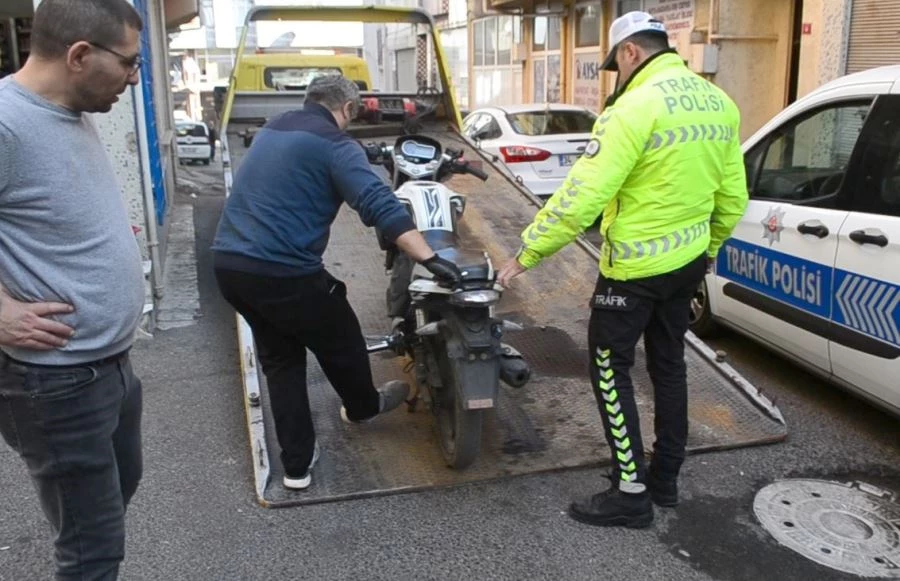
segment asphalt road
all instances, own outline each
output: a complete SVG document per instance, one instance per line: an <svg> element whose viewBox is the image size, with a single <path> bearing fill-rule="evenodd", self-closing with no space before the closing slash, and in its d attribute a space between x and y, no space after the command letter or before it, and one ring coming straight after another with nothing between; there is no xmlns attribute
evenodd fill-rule
<svg viewBox="0 0 900 581"><path fill-rule="evenodd" d="M131 580L532 579L696 579L739 580L780 579L830 581L849 577L811 562L776 544L758 524L751 509L757 489L780 478L801 477L864 481L900 492L900 421L820 381L741 338L728 334L712 344L729 352L732 364L776 400L791 429L788 441L775 445L699 455L689 458L683 470L681 507L657 510L654 527L640 531L591 528L571 521L564 512L573 495L589 494L606 486L600 470L576 470L445 490L280 510L261 509L253 500L252 477L237 365L233 316L216 291L210 266L202 254L210 244L223 200L215 167L187 170L196 197L179 195L176 202L194 205L202 318L193 326L161 332L136 348L135 360L145 385L145 478L128 515L128 550L121 578ZM5 447L0 450L0 580L15 581L52 578L50 535L20 461Z"/></svg>

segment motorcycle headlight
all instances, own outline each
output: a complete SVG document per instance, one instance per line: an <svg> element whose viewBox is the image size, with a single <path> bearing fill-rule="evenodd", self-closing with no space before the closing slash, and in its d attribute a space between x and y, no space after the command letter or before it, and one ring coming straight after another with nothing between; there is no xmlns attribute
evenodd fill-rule
<svg viewBox="0 0 900 581"><path fill-rule="evenodd" d="M489 306L498 302L501 294L495 290L473 290L455 293L450 295L449 300L451 304L462 306Z"/></svg>

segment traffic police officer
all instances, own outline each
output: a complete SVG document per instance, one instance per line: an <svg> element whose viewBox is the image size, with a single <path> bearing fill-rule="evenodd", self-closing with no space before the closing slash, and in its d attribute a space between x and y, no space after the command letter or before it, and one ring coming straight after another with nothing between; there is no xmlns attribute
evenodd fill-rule
<svg viewBox="0 0 900 581"><path fill-rule="evenodd" d="M591 380L612 455L614 481L610 489L571 504L569 514L578 521L599 526L649 527L653 519L653 502L661 506L677 505L677 477L684 459L688 428L686 366L683 351L691 299L724 241L728 238L746 208L748 194L739 137L739 110L724 92L690 71L669 44L664 24L645 12L631 12L614 21L609 31L613 46L602 67L619 73L616 94L595 124L590 141L558 191L548 201L522 235L523 244L516 257L501 269L498 279L502 286L565 246L603 215L600 272L592 303L589 334ZM630 375L636 344L643 334L649 373L654 387L656 439L649 469L645 465L639 420Z"/></svg>

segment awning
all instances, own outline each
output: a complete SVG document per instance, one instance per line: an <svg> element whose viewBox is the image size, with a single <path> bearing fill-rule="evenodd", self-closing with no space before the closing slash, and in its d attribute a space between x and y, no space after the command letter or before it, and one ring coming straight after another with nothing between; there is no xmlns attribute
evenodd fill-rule
<svg viewBox="0 0 900 581"><path fill-rule="evenodd" d="M172 32L178 29L179 26L186 24L195 18L199 16L199 0L164 0L164 6L167 32Z"/></svg>

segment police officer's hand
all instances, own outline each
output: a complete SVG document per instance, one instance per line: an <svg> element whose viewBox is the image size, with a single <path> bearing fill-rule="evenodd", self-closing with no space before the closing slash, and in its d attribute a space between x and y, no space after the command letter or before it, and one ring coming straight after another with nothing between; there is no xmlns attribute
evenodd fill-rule
<svg viewBox="0 0 900 581"><path fill-rule="evenodd" d="M514 258L505 264L498 273L497 282L505 288L508 288L510 281L527 270L518 260Z"/></svg>
<svg viewBox="0 0 900 581"><path fill-rule="evenodd" d="M421 264L434 275L438 282L453 286L458 285L462 278L462 273L456 264L435 254L433 256L423 261Z"/></svg>
<svg viewBox="0 0 900 581"><path fill-rule="evenodd" d="M0 345L39 350L49 350L65 346L74 333L72 328L51 318L54 314L64 314L73 312L74 308L69 304L53 302L44 302L28 303L15 300L6 291L0 290Z"/></svg>

